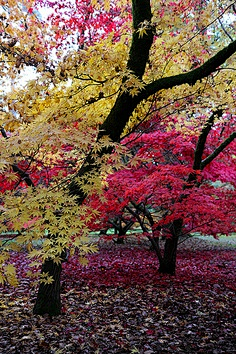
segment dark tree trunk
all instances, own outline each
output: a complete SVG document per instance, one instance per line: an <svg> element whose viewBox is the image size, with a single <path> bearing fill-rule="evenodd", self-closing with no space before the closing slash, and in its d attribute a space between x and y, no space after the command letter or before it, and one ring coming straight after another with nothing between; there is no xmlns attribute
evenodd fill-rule
<svg viewBox="0 0 236 354"><path fill-rule="evenodd" d="M173 275L175 274L176 264L176 255L177 251L178 237L174 237L166 239L165 246L164 255L163 259L160 263L158 271L160 273Z"/></svg>
<svg viewBox="0 0 236 354"><path fill-rule="evenodd" d="M119 231L118 236L116 242L118 244L124 244L125 232L124 233L123 229Z"/></svg>
<svg viewBox="0 0 236 354"><path fill-rule="evenodd" d="M178 219L173 222L170 229L171 233L171 237L166 239L163 258L160 260L159 258L160 264L158 271L160 273L173 275L175 274L176 264L176 257L178 244L178 240L182 230L182 223L183 223L182 219Z"/></svg>
<svg viewBox="0 0 236 354"><path fill-rule="evenodd" d="M50 284L40 283L39 290L38 289L37 299L33 311L34 314L40 314L38 315L47 314L51 316L59 315L61 312L60 286L60 276L62 268L62 264L57 264L52 260L48 260L43 263L42 269L42 273L48 273L48 275L53 277L54 281Z"/></svg>
<svg viewBox="0 0 236 354"><path fill-rule="evenodd" d="M124 237L121 237L119 235L116 241L117 244L124 244Z"/></svg>

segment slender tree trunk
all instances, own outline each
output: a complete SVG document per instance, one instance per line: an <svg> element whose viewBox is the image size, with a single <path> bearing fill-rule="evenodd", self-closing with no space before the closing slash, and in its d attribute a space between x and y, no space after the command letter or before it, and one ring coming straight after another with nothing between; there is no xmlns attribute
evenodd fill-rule
<svg viewBox="0 0 236 354"><path fill-rule="evenodd" d="M160 263L160 265L158 271L160 273L173 275L175 274L176 264L176 256L177 252L178 240L182 230L182 226L183 222L182 219L179 219L174 221L171 227L171 237L166 239L163 259L159 259Z"/></svg>
<svg viewBox="0 0 236 354"><path fill-rule="evenodd" d="M62 264L57 264L52 260L48 260L43 263L42 268L42 273L48 273L49 276L52 276L54 281L50 284L40 283L36 302L32 313L41 315L46 313L52 316L59 315L61 312L60 286L60 276L62 268Z"/></svg>

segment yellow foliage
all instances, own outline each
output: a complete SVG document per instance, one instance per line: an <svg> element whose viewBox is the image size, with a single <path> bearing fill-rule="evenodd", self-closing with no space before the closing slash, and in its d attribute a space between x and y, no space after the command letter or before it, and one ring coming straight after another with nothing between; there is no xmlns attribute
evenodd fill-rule
<svg viewBox="0 0 236 354"><path fill-rule="evenodd" d="M18 282L16 274L16 270L13 264L8 264L1 266L1 263L0 265L0 283L4 284L6 282L10 285L15 287L18 286Z"/></svg>
<svg viewBox="0 0 236 354"><path fill-rule="evenodd" d="M83 257L81 257L80 256L79 261L81 264L81 265L86 266L87 266L89 262L87 258Z"/></svg>
<svg viewBox="0 0 236 354"><path fill-rule="evenodd" d="M42 272L40 275L40 282L46 284L52 284L54 281L53 277L51 276L47 273Z"/></svg>

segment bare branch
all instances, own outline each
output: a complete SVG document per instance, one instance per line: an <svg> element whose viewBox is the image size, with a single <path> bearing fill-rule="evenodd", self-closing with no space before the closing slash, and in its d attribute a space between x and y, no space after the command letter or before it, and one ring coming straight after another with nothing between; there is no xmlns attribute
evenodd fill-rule
<svg viewBox="0 0 236 354"><path fill-rule="evenodd" d="M221 27L226 35L227 37L228 35L228 37L232 42L233 40L233 39L229 33L228 33L223 24L220 18L218 20L221 26Z"/></svg>

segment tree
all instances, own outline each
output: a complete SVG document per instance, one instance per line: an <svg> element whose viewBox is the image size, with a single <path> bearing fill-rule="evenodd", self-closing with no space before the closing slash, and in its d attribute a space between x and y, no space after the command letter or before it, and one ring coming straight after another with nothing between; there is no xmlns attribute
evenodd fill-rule
<svg viewBox="0 0 236 354"><path fill-rule="evenodd" d="M201 2L167 3L156 2L151 9L149 1L133 0L132 5L133 28L126 26L118 39L111 34L104 40L81 50L68 52L62 57L59 45L55 60L50 54L51 46L47 35L56 30L55 26L47 29L34 13L34 3L27 3L27 8L13 7L3 16L1 33L3 38L0 49L3 57L2 73L7 73L12 81L17 80L26 66L37 67L37 76L22 90L18 88L4 97L1 123L7 138L1 139L3 158L2 170L4 175L8 170L10 178L16 178L12 171L14 165L26 163L23 173L16 171L21 180L17 184L18 190L5 193L2 199L2 231L12 230L23 233L17 238L30 249L32 257L38 255L45 261L42 271L50 276L40 284L35 313L48 313L52 315L60 313L59 280L61 255L67 246L80 247L81 253L94 250L92 245L85 246L85 236L88 231L87 226L96 212L83 204L85 197L102 191L102 184L107 173L106 162L112 151L120 152L119 142L122 136L148 117L151 107L160 111L165 107L172 107L183 101L179 106L180 114L189 115L194 110L199 113L205 112L220 104L230 113L234 111L233 100L234 77L233 73L234 63L232 59L236 45L228 36L222 41L223 49L217 41L213 40L210 30L212 24L216 25L216 21L209 21L212 15L216 20L234 8L223 3L223 9L213 6L217 1L206 2L204 10ZM46 183L44 177L32 186L28 185L25 173L50 170L55 170ZM32 240L44 238L43 250L34 249ZM114 168L118 168L120 163L114 154ZM126 1L120 1L121 17ZM62 160L64 172L60 173L59 164ZM65 161L71 161L67 169ZM50 304L46 299L50 292ZM103 5L98 4L100 12ZM25 49L26 40L29 50ZM49 233L45 238L45 229ZM173 17L168 16L171 10Z"/></svg>
<svg viewBox="0 0 236 354"><path fill-rule="evenodd" d="M219 121L223 111L219 109L212 113L202 128L197 133L192 125L184 129L178 130L174 127L163 126L161 117L154 117L140 126L138 130L124 139L123 143L135 153L135 158L130 160L126 167L111 174L107 180L108 185L104 187L104 202L96 195L89 199L93 208L98 208L103 220L103 229L114 227L124 234L135 224L140 226L145 236L149 238L160 262L159 272L164 273L175 274L176 256L179 237L188 235L192 232L199 232L217 237L221 234L229 234L235 231L235 158L232 152L235 148L235 138L236 134L233 128L235 117L225 115L223 120ZM162 254L159 244L160 235L165 237L165 248ZM95 221L94 227L101 227L100 222ZM199 125L202 118L205 123L205 117L198 117Z"/></svg>

